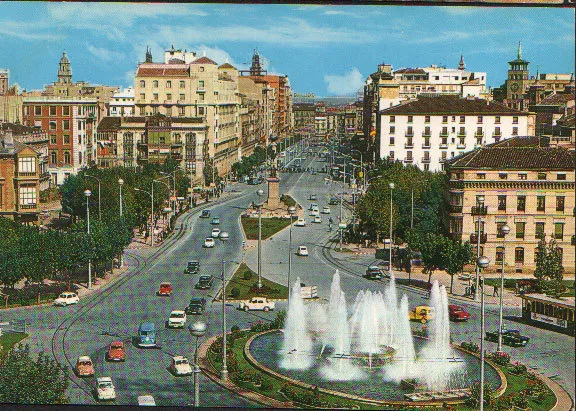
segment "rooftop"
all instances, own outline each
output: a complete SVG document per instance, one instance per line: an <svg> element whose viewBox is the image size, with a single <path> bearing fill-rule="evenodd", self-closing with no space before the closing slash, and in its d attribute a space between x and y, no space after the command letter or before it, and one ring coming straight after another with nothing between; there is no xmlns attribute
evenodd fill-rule
<svg viewBox="0 0 576 411"><path fill-rule="evenodd" d="M523 112L512 109L502 104L476 98L461 98L456 95L439 95L435 96L421 96L416 100L380 111L380 113L385 115L408 114L435 115L453 114L458 115L480 115L484 114L499 115L504 115L527 116L528 112Z"/></svg>
<svg viewBox="0 0 576 411"><path fill-rule="evenodd" d="M203 56L196 60L191 63L192 64L213 64L215 65L218 64L214 61L207 57Z"/></svg>
<svg viewBox="0 0 576 411"><path fill-rule="evenodd" d="M136 77L160 77L167 76L165 77L180 76L189 76L189 69L187 65L183 65L182 67L147 67L142 65L138 67Z"/></svg>

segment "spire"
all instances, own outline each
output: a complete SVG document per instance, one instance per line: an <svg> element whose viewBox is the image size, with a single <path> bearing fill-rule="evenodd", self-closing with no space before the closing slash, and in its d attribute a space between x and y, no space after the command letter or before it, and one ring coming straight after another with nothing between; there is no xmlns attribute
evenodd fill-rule
<svg viewBox="0 0 576 411"><path fill-rule="evenodd" d="M63 84L71 84L72 80L72 74L70 66L70 62L67 56L66 51L63 51L63 54L61 58L59 63L58 76L58 83Z"/></svg>
<svg viewBox="0 0 576 411"><path fill-rule="evenodd" d="M149 46L147 46L146 51L146 57L145 62L148 63L152 63L152 54L150 49Z"/></svg>
<svg viewBox="0 0 576 411"><path fill-rule="evenodd" d="M461 56L458 69L461 70L465 70L465 64L464 59L462 54Z"/></svg>
<svg viewBox="0 0 576 411"><path fill-rule="evenodd" d="M517 58L518 60L522 60L522 51L521 42L518 42L518 49Z"/></svg>
<svg viewBox="0 0 576 411"><path fill-rule="evenodd" d="M257 49L258 48L254 49L254 54L252 60L252 64L250 68L250 75L253 76L261 76L262 74L262 67L260 61L260 57Z"/></svg>

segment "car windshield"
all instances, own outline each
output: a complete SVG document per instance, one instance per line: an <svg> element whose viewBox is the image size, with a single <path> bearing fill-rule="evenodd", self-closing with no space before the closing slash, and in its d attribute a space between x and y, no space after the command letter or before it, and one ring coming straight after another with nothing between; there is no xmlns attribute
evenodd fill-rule
<svg viewBox="0 0 576 411"><path fill-rule="evenodd" d="M93 364L89 361L81 361L79 364L79 365L84 366L89 366Z"/></svg>
<svg viewBox="0 0 576 411"><path fill-rule="evenodd" d="M118 344L115 344L111 345L111 348L114 349L121 349L123 348L122 345Z"/></svg>
<svg viewBox="0 0 576 411"><path fill-rule="evenodd" d="M170 317L175 318L184 318L184 314L180 313L174 313L170 315L172 316Z"/></svg>
<svg viewBox="0 0 576 411"><path fill-rule="evenodd" d="M59 298L68 298L69 297L68 294L60 294Z"/></svg>
<svg viewBox="0 0 576 411"><path fill-rule="evenodd" d="M140 330L140 334L143 336L146 336L153 335L153 332L151 331L146 330L142 330L141 332Z"/></svg>
<svg viewBox="0 0 576 411"><path fill-rule="evenodd" d="M185 359L180 359L182 360L177 360L175 361L176 365L187 364L188 364L188 361Z"/></svg>
<svg viewBox="0 0 576 411"><path fill-rule="evenodd" d="M108 389L113 387L111 386L113 386L111 382L100 382L99 384L99 388L102 389Z"/></svg>

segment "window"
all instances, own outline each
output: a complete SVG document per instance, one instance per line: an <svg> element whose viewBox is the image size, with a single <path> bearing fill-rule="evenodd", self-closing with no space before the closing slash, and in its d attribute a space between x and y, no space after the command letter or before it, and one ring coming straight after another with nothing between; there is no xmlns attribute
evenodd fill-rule
<svg viewBox="0 0 576 411"><path fill-rule="evenodd" d="M158 88L158 80L154 80L153 82L153 86L154 88Z"/></svg>
<svg viewBox="0 0 576 411"><path fill-rule="evenodd" d="M30 187L20 187L19 190L19 202L20 206L35 206L36 204L37 197L36 196L36 189L35 185Z"/></svg>
<svg viewBox="0 0 576 411"><path fill-rule="evenodd" d="M498 195L498 211L506 211L506 200L507 196L505 195Z"/></svg>
<svg viewBox="0 0 576 411"><path fill-rule="evenodd" d="M425 129L424 134L425 136L429 136L431 135L431 131L429 126L426 126Z"/></svg>
<svg viewBox="0 0 576 411"><path fill-rule="evenodd" d="M517 198L517 211L525 211L526 200L526 196L524 195L519 195Z"/></svg>
<svg viewBox="0 0 576 411"><path fill-rule="evenodd" d="M524 264L524 248L522 247L516 247L515 250L515 263L518 264Z"/></svg>
<svg viewBox="0 0 576 411"><path fill-rule="evenodd" d="M166 83L166 88L170 88L172 87L172 83L169 79Z"/></svg>
<svg viewBox="0 0 576 411"><path fill-rule="evenodd" d="M408 136L412 136L413 134L413 128L412 126L408 126L406 134Z"/></svg>
<svg viewBox="0 0 576 411"><path fill-rule="evenodd" d="M52 121L49 124L49 129L52 130L56 130L56 122Z"/></svg>
<svg viewBox="0 0 576 411"><path fill-rule="evenodd" d="M537 211L545 211L545 203L546 197L544 196L537 196Z"/></svg>
<svg viewBox="0 0 576 411"><path fill-rule="evenodd" d="M516 227L516 239L524 239L525 233L525 222L517 222L515 223Z"/></svg>
<svg viewBox="0 0 576 411"><path fill-rule="evenodd" d="M507 178L508 174L506 173L499 173L499 179L503 180L507 180Z"/></svg>
<svg viewBox="0 0 576 411"><path fill-rule="evenodd" d="M500 127L495 127L494 137L495 136L499 136L497 137L501 136L501 131Z"/></svg>
<svg viewBox="0 0 576 411"><path fill-rule="evenodd" d="M562 222L555 222L554 225L554 238L556 239L561 240L563 239L564 227L564 223Z"/></svg>
<svg viewBox="0 0 576 411"><path fill-rule="evenodd" d="M465 135L466 134L465 127L461 127L459 129L459 133L457 134L461 135Z"/></svg>
<svg viewBox="0 0 576 411"><path fill-rule="evenodd" d="M557 180L561 180L562 181L566 180L566 174L564 173L561 173L557 174Z"/></svg>
<svg viewBox="0 0 576 411"><path fill-rule="evenodd" d="M394 151L390 151L389 159L390 157L390 159L394 159Z"/></svg>
<svg viewBox="0 0 576 411"><path fill-rule="evenodd" d="M79 135L78 138L78 144L82 144L82 135Z"/></svg>
<svg viewBox="0 0 576 411"><path fill-rule="evenodd" d="M546 222L536 222L535 225L535 237L539 239L544 237L545 223Z"/></svg>
<svg viewBox="0 0 576 411"><path fill-rule="evenodd" d="M70 121L68 120L63 120L63 129L66 130L70 130Z"/></svg>
<svg viewBox="0 0 576 411"><path fill-rule="evenodd" d="M538 173L537 177L539 181L540 180L546 180L546 173Z"/></svg>
<svg viewBox="0 0 576 411"><path fill-rule="evenodd" d="M425 163L424 166L424 171L429 171L430 169L430 165L429 163Z"/></svg>
<svg viewBox="0 0 576 411"><path fill-rule="evenodd" d="M395 123L395 116L390 116L390 123Z"/></svg>
<svg viewBox="0 0 576 411"><path fill-rule="evenodd" d="M496 263L502 263L504 252L504 247L500 246L499 246L497 247L496 248L496 260L495 258Z"/></svg>
<svg viewBox="0 0 576 411"><path fill-rule="evenodd" d="M198 110L198 114L201 116L205 115L205 108L203 107L199 107Z"/></svg>
<svg viewBox="0 0 576 411"><path fill-rule="evenodd" d="M145 93L140 93L140 100L145 100L146 98L146 97Z"/></svg>
<svg viewBox="0 0 576 411"><path fill-rule="evenodd" d="M40 106L34 106L34 114L38 116L41 115L42 115L42 107Z"/></svg>
<svg viewBox="0 0 576 411"><path fill-rule="evenodd" d="M477 173L477 179L482 179L482 180L486 179L486 174L484 173Z"/></svg>
<svg viewBox="0 0 576 411"><path fill-rule="evenodd" d="M478 116L477 121L478 123L482 124L483 122L483 116Z"/></svg>
<svg viewBox="0 0 576 411"><path fill-rule="evenodd" d="M171 101L172 99L172 94L170 93L168 93L166 99L167 97L167 100Z"/></svg>
<svg viewBox="0 0 576 411"><path fill-rule="evenodd" d="M518 124L518 116L513 116L513 124Z"/></svg>
<svg viewBox="0 0 576 411"><path fill-rule="evenodd" d="M446 151L442 151L441 154L441 160L446 160L447 156L447 152Z"/></svg>
<svg viewBox="0 0 576 411"><path fill-rule="evenodd" d="M413 159L412 155L412 151L407 151L407 159L408 161L412 161Z"/></svg>
<svg viewBox="0 0 576 411"><path fill-rule="evenodd" d="M200 72L204 72L204 68L202 65L199 69Z"/></svg>
<svg viewBox="0 0 576 411"><path fill-rule="evenodd" d="M153 107L152 108L152 114L154 115L158 114L158 108L159 107L155 106Z"/></svg>
<svg viewBox="0 0 576 411"><path fill-rule="evenodd" d="M153 93L153 99L154 101L158 101L159 97L158 93Z"/></svg>
<svg viewBox="0 0 576 411"><path fill-rule="evenodd" d="M56 134L51 134L50 137L50 144L54 144L53 145L57 144L57 138Z"/></svg>
<svg viewBox="0 0 576 411"><path fill-rule="evenodd" d="M180 107L178 108L179 114L179 116L185 116L185 107Z"/></svg>
<svg viewBox="0 0 576 411"><path fill-rule="evenodd" d="M501 120L500 121L500 116L495 116L495 122L496 124L500 124Z"/></svg>
<svg viewBox="0 0 576 411"><path fill-rule="evenodd" d="M512 134L513 135L518 135L518 127L513 127Z"/></svg>
<svg viewBox="0 0 576 411"><path fill-rule="evenodd" d="M477 127L476 135L478 136L482 136L483 134L483 128L481 127Z"/></svg>
<svg viewBox="0 0 576 411"><path fill-rule="evenodd" d="M413 121L413 117L414 116L410 115L408 117L408 123L412 123Z"/></svg>
<svg viewBox="0 0 576 411"><path fill-rule="evenodd" d="M565 197L563 196L557 196L556 199L556 211L563 212L564 212L565 206Z"/></svg>
<svg viewBox="0 0 576 411"><path fill-rule="evenodd" d="M390 144L388 145L393 146L395 145L395 137L390 137Z"/></svg>
<svg viewBox="0 0 576 411"><path fill-rule="evenodd" d="M52 151L50 155L50 160L51 164L56 164L57 162L57 153L56 151Z"/></svg>
<svg viewBox="0 0 576 411"><path fill-rule="evenodd" d="M56 106L50 106L49 108L49 112L50 116L56 116L56 111L57 113Z"/></svg>
<svg viewBox="0 0 576 411"><path fill-rule="evenodd" d="M179 83L179 87L181 88L185 88L185 81L183 80L182 79Z"/></svg>
<svg viewBox="0 0 576 411"><path fill-rule="evenodd" d="M140 80L140 87L145 87L145 81L144 80Z"/></svg>
<svg viewBox="0 0 576 411"><path fill-rule="evenodd" d="M166 115L168 116L172 116L172 107L170 106L171 107L167 107L166 110Z"/></svg>
<svg viewBox="0 0 576 411"><path fill-rule="evenodd" d="M66 134L64 135L63 136L63 144L70 144L70 135Z"/></svg>
<svg viewBox="0 0 576 411"><path fill-rule="evenodd" d="M204 94L199 94L199 101L204 101L205 99Z"/></svg>
<svg viewBox="0 0 576 411"><path fill-rule="evenodd" d="M145 107L139 107L139 113L141 116L145 115Z"/></svg>
<svg viewBox="0 0 576 411"><path fill-rule="evenodd" d="M179 100L182 101L186 100L185 99L185 94L180 94L179 96Z"/></svg>
<svg viewBox="0 0 576 411"><path fill-rule="evenodd" d="M460 116L460 123L465 123L465 116Z"/></svg>
<svg viewBox="0 0 576 411"><path fill-rule="evenodd" d="M33 157L20 157L18 160L18 172L21 173L36 173L36 159Z"/></svg>
<svg viewBox="0 0 576 411"><path fill-rule="evenodd" d="M431 116L427 115L425 117L425 123L429 123L430 121L430 117Z"/></svg>
<svg viewBox="0 0 576 411"><path fill-rule="evenodd" d="M200 80L198 84L198 88L200 89L204 89L204 80Z"/></svg>
<svg viewBox="0 0 576 411"><path fill-rule="evenodd" d="M442 119L442 123L447 123L448 121L448 116L443 116Z"/></svg>
<svg viewBox="0 0 576 411"><path fill-rule="evenodd" d="M64 164L69 164L71 163L71 159L70 152L68 151L64 151L63 156L64 160Z"/></svg>
<svg viewBox="0 0 576 411"><path fill-rule="evenodd" d="M390 126L390 134L394 134L395 132L395 126Z"/></svg>
<svg viewBox="0 0 576 411"><path fill-rule="evenodd" d="M527 180L527 173L519 173L518 175L518 179L521 180Z"/></svg>

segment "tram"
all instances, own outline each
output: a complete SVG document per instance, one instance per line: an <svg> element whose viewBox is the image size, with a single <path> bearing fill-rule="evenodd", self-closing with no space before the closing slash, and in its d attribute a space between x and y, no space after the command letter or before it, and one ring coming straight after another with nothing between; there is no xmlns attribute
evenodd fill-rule
<svg viewBox="0 0 576 411"><path fill-rule="evenodd" d="M546 325L550 329L564 333L573 336L575 335L575 297L567 297L560 299L555 298L542 294L526 294L522 296L522 318L532 325Z"/></svg>

